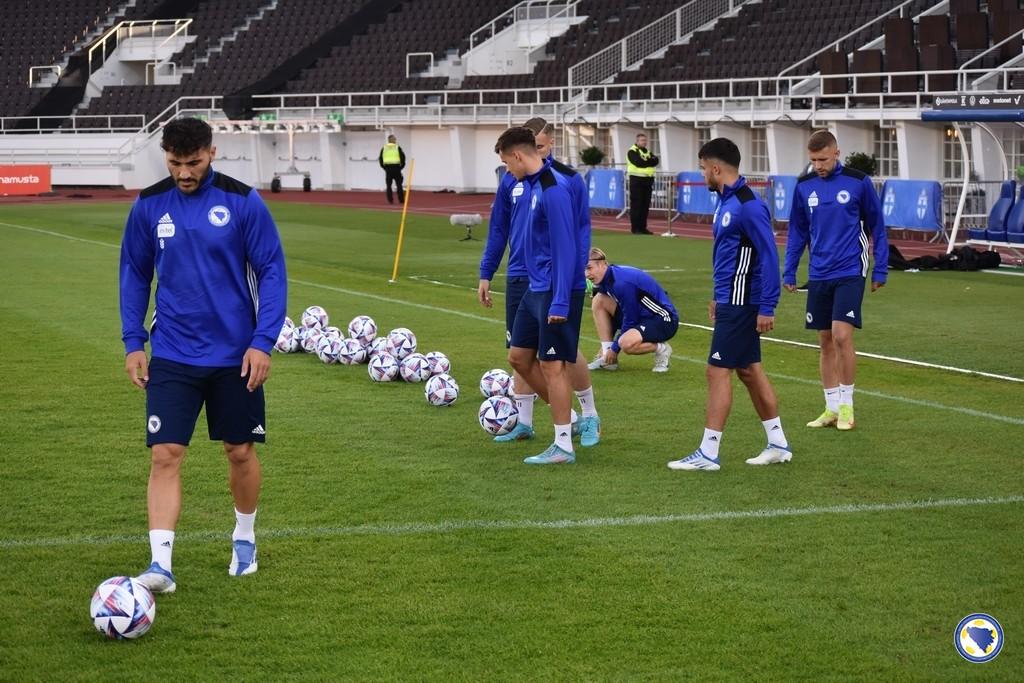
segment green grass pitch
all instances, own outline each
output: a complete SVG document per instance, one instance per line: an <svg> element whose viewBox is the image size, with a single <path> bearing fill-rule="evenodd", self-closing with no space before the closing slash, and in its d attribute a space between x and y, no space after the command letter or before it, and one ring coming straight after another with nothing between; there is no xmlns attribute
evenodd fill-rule
<svg viewBox="0 0 1024 683"><path fill-rule="evenodd" d="M505 367L503 298L486 311L474 299L481 242L463 242L444 217L411 216L396 284L389 284L397 230L396 214L272 202L289 261L289 315L319 303L340 327L357 314L370 314L384 331L403 325L417 333L421 351L445 351L463 392L454 407L429 407L419 385L373 385L364 367L325 366L307 354L275 355L267 389L268 443L261 451L265 479L257 526L261 571L242 580L227 577L232 520L224 457L201 421L184 467L184 501L175 556L178 593L159 597L155 626L137 643L106 642L89 623L88 604L93 588L107 576L136 573L149 563L145 507L144 397L125 377L117 302L118 250L127 204L2 205L0 214L0 681L229 680L637 681L1024 680L1024 573L1021 542L1024 502L1024 386L1016 382L870 358L858 361L857 429L849 433L805 429L822 405L815 349L765 341L764 358L795 455L791 464L753 469L742 462L763 447L764 433L738 381L718 473L672 473L664 464L695 449L702 431L708 330L685 325L672 342L675 352L669 374L651 374L651 356L622 358L620 371L593 376L604 436L596 449L578 449L576 465L530 469L520 460L543 449L552 435L545 406L537 406L538 440L524 444L494 445L477 425L478 379L490 367ZM867 296L860 351L1024 378L1024 278L993 273L892 273L888 287ZM706 325L711 242L595 231L593 241L615 261L651 269L671 294L686 323ZM1008 645L990 664L970 665L953 648L953 631L960 619L979 610L1001 621ZM772 338L814 343L803 325L803 294L783 294ZM597 348L592 323L584 317L582 349L589 357Z"/></svg>

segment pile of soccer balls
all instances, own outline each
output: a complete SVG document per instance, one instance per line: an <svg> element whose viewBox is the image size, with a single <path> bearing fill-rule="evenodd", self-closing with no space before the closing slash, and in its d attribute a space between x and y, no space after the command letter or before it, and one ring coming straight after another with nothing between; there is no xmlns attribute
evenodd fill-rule
<svg viewBox="0 0 1024 683"><path fill-rule="evenodd" d="M369 377L375 382L390 382L399 377L407 383L425 383L425 398L433 406L447 406L453 404L459 396L459 386L450 374L451 364L446 355L438 351L417 353L417 337L409 328L399 327L384 336L379 336L376 322L370 316L358 315L348 323L346 338L340 328L329 325L329 316L322 307L314 305L304 309L297 325L291 318L286 318L274 348L280 353L291 353L300 350L316 355L323 363L350 365L367 364Z"/></svg>
<svg viewBox="0 0 1024 683"><path fill-rule="evenodd" d="M480 390L485 398L479 409L478 416L480 426L491 435L500 436L511 432L516 426L518 422L518 413L512 397L514 393L514 387L512 377L502 369L493 369L484 373L480 381Z"/></svg>

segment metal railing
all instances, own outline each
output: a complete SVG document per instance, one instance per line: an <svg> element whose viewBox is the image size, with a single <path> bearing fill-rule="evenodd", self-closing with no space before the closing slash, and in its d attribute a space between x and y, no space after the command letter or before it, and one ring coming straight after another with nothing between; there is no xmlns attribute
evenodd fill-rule
<svg viewBox="0 0 1024 683"><path fill-rule="evenodd" d="M692 0L682 6L574 65L568 69L568 83L570 88L600 83L628 69L661 50L681 41L686 36L719 17L733 12L750 0Z"/></svg>
<svg viewBox="0 0 1024 683"><path fill-rule="evenodd" d="M134 38L166 38L158 45L154 46L154 52L162 48L171 40L180 36L186 36L193 20L187 17L186 19L175 19L140 21L124 21L120 22L105 33L91 46L88 52L88 61L90 73L97 70L113 52L122 41Z"/></svg>
<svg viewBox="0 0 1024 683"><path fill-rule="evenodd" d="M429 57L429 76L433 77L435 66L435 55L431 52L410 52L406 54L405 62L406 68L406 78L411 77L411 72L410 57Z"/></svg>
<svg viewBox="0 0 1024 683"><path fill-rule="evenodd" d="M62 66L55 64L52 65L36 66L29 67L28 82L29 87L34 87L35 83L33 77L35 73L43 71L51 73L55 73L58 81L62 73Z"/></svg>
<svg viewBox="0 0 1024 683"><path fill-rule="evenodd" d="M115 132L136 134L146 124L146 117L141 114L106 114L102 115L54 116L0 117L0 134L15 132L22 133L83 132L98 133L108 133Z"/></svg>
<svg viewBox="0 0 1024 683"><path fill-rule="evenodd" d="M843 47L846 42L878 24L896 13L900 16L904 16L904 12L912 5L920 0L906 0L900 4L886 12L876 17L831 43L794 63L781 71L778 75L782 77L802 66L813 65L814 60L823 53L839 49L844 52L848 52L861 46L856 44ZM947 0L940 0L925 12L941 4L949 5Z"/></svg>
<svg viewBox="0 0 1024 683"><path fill-rule="evenodd" d="M543 19L550 22L556 19L576 17L576 8L580 0L523 0L523 1L499 15L486 24L472 32L470 36L470 51L487 41L519 21Z"/></svg>

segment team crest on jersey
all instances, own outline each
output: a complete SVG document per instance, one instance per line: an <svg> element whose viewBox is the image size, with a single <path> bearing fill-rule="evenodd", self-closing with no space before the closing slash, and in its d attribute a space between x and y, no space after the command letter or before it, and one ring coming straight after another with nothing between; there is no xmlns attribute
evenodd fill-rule
<svg viewBox="0 0 1024 683"><path fill-rule="evenodd" d="M841 204L845 204L849 202L851 197L849 192L845 190L841 190L843 191L838 192L836 196L836 200Z"/></svg>
<svg viewBox="0 0 1024 683"><path fill-rule="evenodd" d="M211 208L208 213L208 219L211 224L218 227L223 227L227 225L231 218L231 214L227 207L222 205L218 205Z"/></svg>
<svg viewBox="0 0 1024 683"><path fill-rule="evenodd" d="M721 222L722 227L728 227L731 222L731 212L727 211L722 215Z"/></svg>

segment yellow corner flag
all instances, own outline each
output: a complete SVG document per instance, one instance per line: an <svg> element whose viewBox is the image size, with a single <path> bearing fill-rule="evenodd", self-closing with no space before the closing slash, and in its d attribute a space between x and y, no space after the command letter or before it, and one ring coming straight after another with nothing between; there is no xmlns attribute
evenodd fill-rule
<svg viewBox="0 0 1024 683"><path fill-rule="evenodd" d="M399 233L397 243L392 276L389 282L393 283L397 282L397 278L400 255L403 241L405 224L409 200L412 190L412 183L415 159L410 159L409 171L402 211Z"/></svg>

